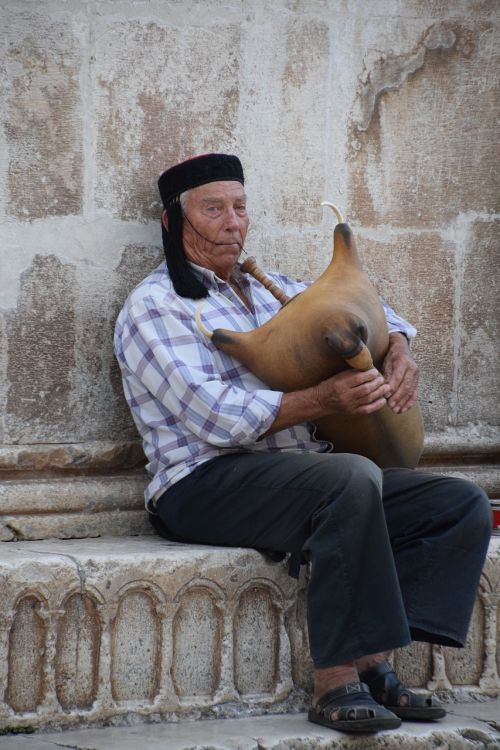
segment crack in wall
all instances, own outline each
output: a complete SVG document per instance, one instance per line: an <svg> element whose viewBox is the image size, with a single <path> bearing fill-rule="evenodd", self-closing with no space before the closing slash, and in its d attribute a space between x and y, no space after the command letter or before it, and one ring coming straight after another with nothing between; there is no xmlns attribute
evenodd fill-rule
<svg viewBox="0 0 500 750"><path fill-rule="evenodd" d="M370 125L382 95L388 92L401 88L409 77L424 66L425 60L429 51L438 50L450 51L456 46L457 38L453 30L442 23L437 23L429 28L418 43L413 51L400 55L382 55L367 74L365 82L358 96L360 113L355 126L359 132L366 132Z"/></svg>

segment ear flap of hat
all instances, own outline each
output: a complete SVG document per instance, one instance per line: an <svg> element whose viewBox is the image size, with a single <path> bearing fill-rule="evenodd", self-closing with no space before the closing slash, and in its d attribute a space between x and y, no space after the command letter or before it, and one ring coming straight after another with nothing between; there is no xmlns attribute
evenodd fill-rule
<svg viewBox="0 0 500 750"><path fill-rule="evenodd" d="M168 224L168 231L164 226L162 221L162 238L168 271L176 293L183 297L195 299L207 297L209 292L190 267L184 252L182 237L182 210L179 199L170 203L167 208Z"/></svg>

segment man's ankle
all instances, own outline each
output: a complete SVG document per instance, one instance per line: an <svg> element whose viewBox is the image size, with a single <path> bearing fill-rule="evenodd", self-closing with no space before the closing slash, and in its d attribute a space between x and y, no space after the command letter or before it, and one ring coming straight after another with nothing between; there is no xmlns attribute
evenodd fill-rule
<svg viewBox="0 0 500 750"><path fill-rule="evenodd" d="M316 669L314 673L314 692L312 701L314 706L319 698L327 692L341 686L351 682L359 682L359 677L354 661L346 664L333 667L323 668Z"/></svg>
<svg viewBox="0 0 500 750"><path fill-rule="evenodd" d="M369 655L360 658L355 661L355 665L357 669L359 674L366 670L383 662L387 661L390 657L392 651L385 651Z"/></svg>

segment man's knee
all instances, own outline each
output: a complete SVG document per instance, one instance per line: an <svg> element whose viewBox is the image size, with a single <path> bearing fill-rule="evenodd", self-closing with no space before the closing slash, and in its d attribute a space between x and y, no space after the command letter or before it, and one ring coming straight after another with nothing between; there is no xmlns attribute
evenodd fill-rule
<svg viewBox="0 0 500 750"><path fill-rule="evenodd" d="M469 546L488 544L492 527L492 513L490 501L483 489L471 481L458 478L448 478L445 496L450 516L457 518L457 528L464 537L464 542Z"/></svg>
<svg viewBox="0 0 500 750"><path fill-rule="evenodd" d="M381 493L383 484L383 477L382 470L373 462L369 459L363 456L355 454L347 454L340 453L338 454L333 454L341 464L345 475L353 485L359 484L360 490L367 486L375 486Z"/></svg>
<svg viewBox="0 0 500 750"><path fill-rule="evenodd" d="M354 454L342 454L331 454L333 459L329 468L331 472L332 491L328 496L327 505L334 503L338 507L345 503L349 506L350 512L362 515L377 512L381 512L383 508L382 501L383 476L380 468L370 460L362 456Z"/></svg>
<svg viewBox="0 0 500 750"><path fill-rule="evenodd" d="M461 480L462 487L461 490L464 504L467 506L471 521L473 521L478 531L482 530L490 535L492 527L492 511L490 501L485 491L480 487L472 482L465 480Z"/></svg>

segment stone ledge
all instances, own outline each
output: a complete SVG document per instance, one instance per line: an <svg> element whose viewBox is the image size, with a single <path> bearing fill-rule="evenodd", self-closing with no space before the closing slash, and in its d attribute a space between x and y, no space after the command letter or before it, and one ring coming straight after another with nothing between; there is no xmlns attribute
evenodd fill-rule
<svg viewBox="0 0 500 750"><path fill-rule="evenodd" d="M63 538L82 538L108 535L119 536L153 533L144 506L144 491L147 481L146 473L142 472L128 474L90 477L27 478L2 481L2 506L0 510L0 541L47 539L51 537Z"/></svg>
<svg viewBox="0 0 500 750"><path fill-rule="evenodd" d="M111 472L121 472L141 467L145 464L145 458L139 438L132 440L98 441L75 443L0 444L0 472L21 477L40 472L61 474ZM425 435L424 455L422 460L424 464L442 461L458 463L469 463L475 460L486 462L498 462L500 458L500 438L497 426L483 424L449 428L440 432L430 432Z"/></svg>
<svg viewBox="0 0 500 750"><path fill-rule="evenodd" d="M0 541L16 541L55 538L65 539L104 536L124 536L136 534L144 535L152 532L144 507L144 490L149 478L144 471L140 469L126 473L89 476L22 476L1 481ZM481 485L491 499L500 498L500 464L485 464L479 465L422 465L423 470L469 479Z"/></svg>
<svg viewBox="0 0 500 750"><path fill-rule="evenodd" d="M167 723L137 727L78 730L52 734L3 738L1 750L56 750L62 746L76 750L91 748L95 750L154 750L403 750L489 750L500 747L500 733L485 721L479 721L462 713L462 706L453 706L453 714L438 722L421 724L406 722L397 730L365 736L344 734L317 726L308 722L305 714L240 719L190 722L179 725ZM492 719L500 714L500 701L492 701L484 710Z"/></svg>
<svg viewBox="0 0 500 750"><path fill-rule="evenodd" d="M0 445L0 471L5 472L14 472L21 476L36 472L54 472L61 473L106 471L107 472L128 470L141 466L146 462L140 441L136 440L129 441L95 441L83 443L67 443L11 445Z"/></svg>
<svg viewBox="0 0 500 750"><path fill-rule="evenodd" d="M305 611L306 570L298 583L289 577L284 564L270 563L255 550L178 545L153 537L109 538L94 540L54 540L0 544L0 728L67 726L126 721L133 717L143 721L208 717L228 717L251 713L284 712L304 706L311 681L311 666L308 654ZM429 686L449 694L499 695L497 626L500 593L500 538L491 541L467 646L462 652L417 643L395 655L397 669L410 686Z"/></svg>

